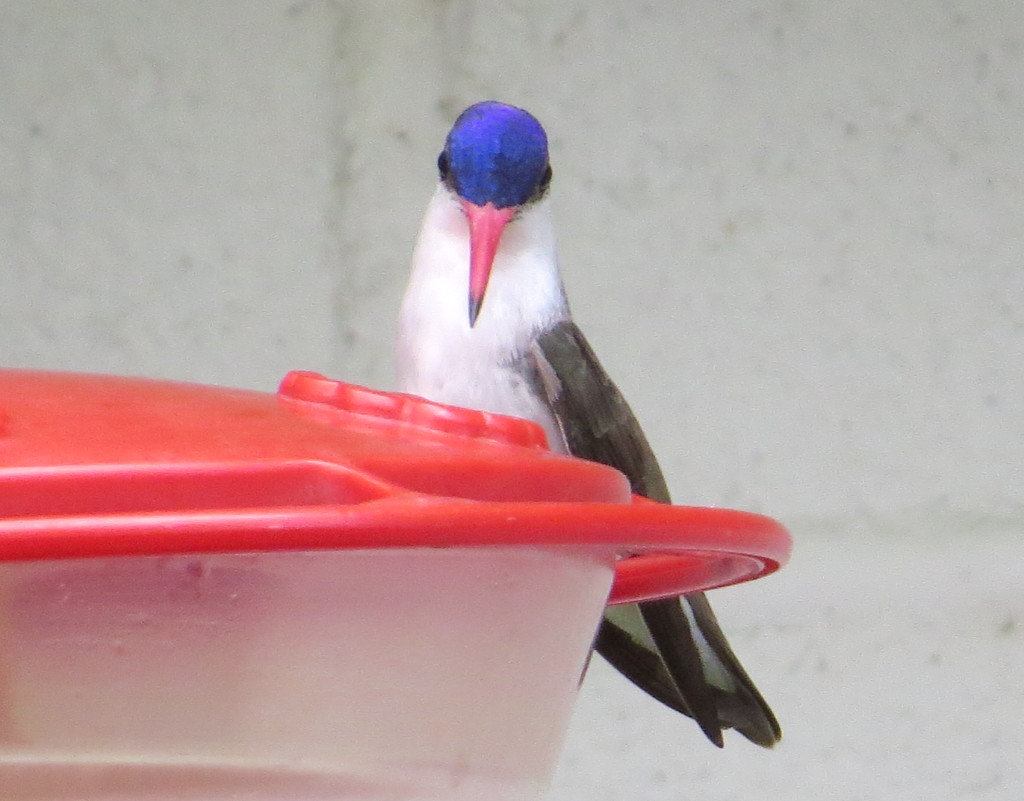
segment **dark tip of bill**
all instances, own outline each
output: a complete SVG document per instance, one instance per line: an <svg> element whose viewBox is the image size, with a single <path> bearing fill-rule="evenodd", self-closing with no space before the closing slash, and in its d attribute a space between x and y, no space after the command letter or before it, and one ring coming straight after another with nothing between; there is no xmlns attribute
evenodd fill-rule
<svg viewBox="0 0 1024 801"><path fill-rule="evenodd" d="M471 328L474 326L479 314L483 299L481 298L477 299L471 296L469 298L469 323Z"/></svg>

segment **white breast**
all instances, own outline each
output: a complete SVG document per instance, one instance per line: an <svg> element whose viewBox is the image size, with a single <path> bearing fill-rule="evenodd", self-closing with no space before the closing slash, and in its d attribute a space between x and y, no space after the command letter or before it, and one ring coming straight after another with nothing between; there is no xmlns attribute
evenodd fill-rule
<svg viewBox="0 0 1024 801"><path fill-rule="evenodd" d="M546 199L532 205L506 227L497 253L485 299L475 326L470 329L468 313L469 234L467 222L458 201L441 184L430 201L413 256L412 273L401 308L396 355L397 374L401 390L443 403L531 419L545 427L552 449L563 450L558 428L546 404L517 367L520 357L526 352L539 332L568 317L568 309L557 266L550 208Z"/></svg>

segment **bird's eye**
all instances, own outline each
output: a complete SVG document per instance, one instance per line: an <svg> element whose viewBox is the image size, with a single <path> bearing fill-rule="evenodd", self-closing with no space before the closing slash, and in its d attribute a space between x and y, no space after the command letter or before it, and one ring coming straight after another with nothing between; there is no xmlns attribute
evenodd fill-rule
<svg viewBox="0 0 1024 801"><path fill-rule="evenodd" d="M548 163L544 169L536 186L530 198L530 202L538 201L547 194L552 177L552 168Z"/></svg>
<svg viewBox="0 0 1024 801"><path fill-rule="evenodd" d="M439 156L437 162L438 169L442 180L446 180L449 170L449 160L446 152L442 151Z"/></svg>
<svg viewBox="0 0 1024 801"><path fill-rule="evenodd" d="M540 183L539 185L542 191L546 190L551 181L552 177L552 169L549 163L545 168L545 169L541 177Z"/></svg>

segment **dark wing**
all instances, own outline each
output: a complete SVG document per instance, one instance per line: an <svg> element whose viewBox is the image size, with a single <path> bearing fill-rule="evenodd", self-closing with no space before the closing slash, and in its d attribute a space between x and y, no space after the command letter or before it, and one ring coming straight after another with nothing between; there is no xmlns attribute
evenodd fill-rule
<svg viewBox="0 0 1024 801"><path fill-rule="evenodd" d="M703 593L677 598L607 609L594 648L621 673L662 703L695 719L711 741L722 747L722 728L734 728L759 745L771 747L782 734L773 714L731 650ZM576 456L608 465L627 475L634 493L661 502L671 502L660 467L632 411L595 356L576 324L565 320L539 336L527 358L537 390L546 397L561 430L568 451ZM702 640L713 654L701 657Z"/></svg>

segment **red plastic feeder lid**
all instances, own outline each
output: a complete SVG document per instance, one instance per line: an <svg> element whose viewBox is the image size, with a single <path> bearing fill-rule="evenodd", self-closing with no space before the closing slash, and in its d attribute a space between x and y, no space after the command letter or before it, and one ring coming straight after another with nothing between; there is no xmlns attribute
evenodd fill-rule
<svg viewBox="0 0 1024 801"><path fill-rule="evenodd" d="M172 553L359 548L501 546L596 548L639 556L618 561L611 602L618 603L672 595L744 581L773 572L789 557L788 533L773 519L739 511L662 505L631 497L625 477L605 466L548 452L541 428L527 421L434 404L412 396L378 392L298 371L286 375L277 395L190 384L130 378L0 369L0 561Z"/></svg>

